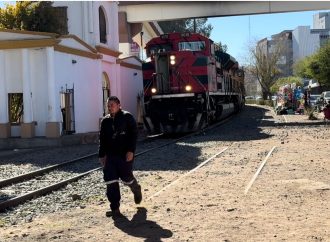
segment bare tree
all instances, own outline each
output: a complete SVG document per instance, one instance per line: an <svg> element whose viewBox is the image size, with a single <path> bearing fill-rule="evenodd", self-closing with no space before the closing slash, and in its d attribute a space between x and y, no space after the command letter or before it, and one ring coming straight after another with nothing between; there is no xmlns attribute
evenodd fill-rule
<svg viewBox="0 0 330 242"><path fill-rule="evenodd" d="M281 73L280 69L278 67L279 62L280 64L282 53L283 53L283 49L280 44L271 45L270 49L266 42L265 46L259 41L255 47L250 47L249 53L250 57L249 61L250 63L249 65L251 74L255 76L260 84L262 89L262 95L264 100L271 96L271 87L276 81L279 77Z"/></svg>

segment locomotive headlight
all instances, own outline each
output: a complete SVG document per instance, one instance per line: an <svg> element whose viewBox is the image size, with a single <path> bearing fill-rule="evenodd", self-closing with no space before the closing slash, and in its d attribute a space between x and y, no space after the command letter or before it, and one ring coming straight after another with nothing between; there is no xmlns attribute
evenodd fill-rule
<svg viewBox="0 0 330 242"><path fill-rule="evenodd" d="M151 88L151 91L154 95L157 91L157 89L155 88Z"/></svg>
<svg viewBox="0 0 330 242"><path fill-rule="evenodd" d="M170 63L171 65L175 65L175 56L174 55L170 55Z"/></svg>
<svg viewBox="0 0 330 242"><path fill-rule="evenodd" d="M186 91L188 92L192 90L192 86L190 85L186 85L185 88Z"/></svg>

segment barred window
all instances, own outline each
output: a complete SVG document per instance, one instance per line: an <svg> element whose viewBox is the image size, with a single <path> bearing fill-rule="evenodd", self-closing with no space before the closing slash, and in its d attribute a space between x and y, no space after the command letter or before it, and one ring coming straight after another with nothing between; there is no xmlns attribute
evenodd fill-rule
<svg viewBox="0 0 330 242"><path fill-rule="evenodd" d="M12 124L19 124L22 122L23 116L23 93L8 93L8 106L9 118L9 122Z"/></svg>
<svg viewBox="0 0 330 242"><path fill-rule="evenodd" d="M59 26L58 28L59 34L66 35L69 33L68 30L68 22L67 11L67 7L65 6L61 7L54 7L54 15L55 15L58 22L59 22Z"/></svg>

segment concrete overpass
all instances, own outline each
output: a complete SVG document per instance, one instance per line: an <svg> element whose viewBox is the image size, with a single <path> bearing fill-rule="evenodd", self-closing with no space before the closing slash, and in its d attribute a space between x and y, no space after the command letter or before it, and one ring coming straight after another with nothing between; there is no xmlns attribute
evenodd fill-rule
<svg viewBox="0 0 330 242"><path fill-rule="evenodd" d="M261 14L279 13L300 11L323 10L330 10L330 1L175 1L167 2L169 1L152 2L154 1L143 2L139 1L135 2L129 2L121 1L119 4L119 11L127 12L127 22L134 23L148 21L160 21L177 19L211 17L246 15Z"/></svg>

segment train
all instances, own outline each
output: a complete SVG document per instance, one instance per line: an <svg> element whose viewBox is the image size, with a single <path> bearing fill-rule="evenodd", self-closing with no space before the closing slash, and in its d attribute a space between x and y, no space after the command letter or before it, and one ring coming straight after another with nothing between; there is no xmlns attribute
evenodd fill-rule
<svg viewBox="0 0 330 242"><path fill-rule="evenodd" d="M213 123L241 110L245 106L244 71L239 65L235 58L222 50L222 48L209 38L199 33L167 33L151 39L146 45L145 49L147 57L146 61L142 64L143 82L144 87L143 92L144 103L143 108L143 121L145 128L150 134L165 133L183 133L196 131L204 128Z"/></svg>

